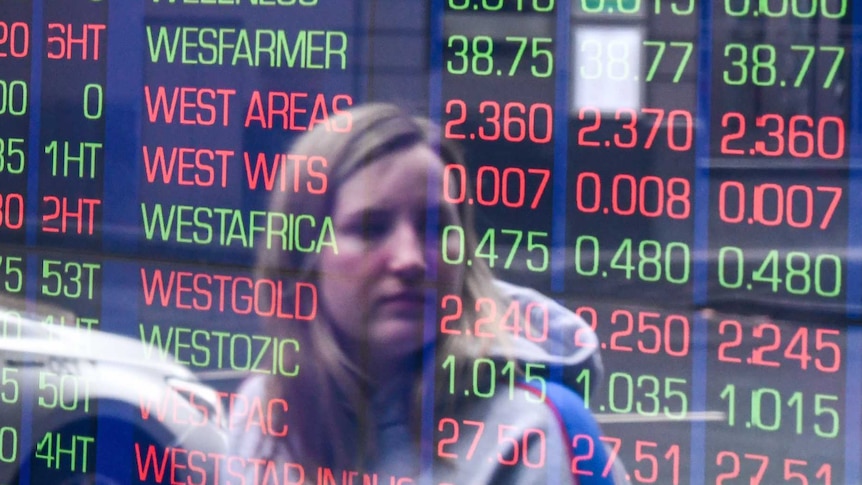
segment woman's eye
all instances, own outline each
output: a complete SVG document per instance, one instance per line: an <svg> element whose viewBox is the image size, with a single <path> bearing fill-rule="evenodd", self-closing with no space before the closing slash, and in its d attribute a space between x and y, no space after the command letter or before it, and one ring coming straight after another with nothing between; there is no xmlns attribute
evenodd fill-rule
<svg viewBox="0 0 862 485"><path fill-rule="evenodd" d="M383 236L388 232L389 228L389 224L382 222L370 222L365 224L363 230L363 236L367 239L371 240L378 239Z"/></svg>

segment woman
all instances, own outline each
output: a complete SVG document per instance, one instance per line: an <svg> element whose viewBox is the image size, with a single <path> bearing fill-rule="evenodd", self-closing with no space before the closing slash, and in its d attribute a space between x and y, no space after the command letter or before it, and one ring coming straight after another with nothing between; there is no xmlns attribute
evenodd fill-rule
<svg viewBox="0 0 862 485"><path fill-rule="evenodd" d="M283 268L299 271L298 280L315 284L319 294L316 320L287 325L282 321L265 321L269 333L299 341L299 373L294 377L255 376L244 383L240 391L249 398L284 399L290 404L275 428L287 427L286 437L236 432L230 443L236 455L297 464L308 483L409 483L433 476L433 483L572 483L580 477L583 483L611 483L597 428L577 395L550 382L550 375L571 376L584 369L601 372L594 335L581 319L536 292L497 282L479 258L468 265L443 264L440 247L456 252L462 242L452 230L442 242L439 228L449 225L463 226L467 251L476 247L470 204L452 205L440 197L445 164L461 162L452 146L438 146L439 135L428 124L408 117L396 107L375 103L343 113L331 126L350 126L349 133L317 129L299 138L290 153L325 158L326 191L322 194L283 192L273 195L270 210L307 214L319 221L330 215L338 250L315 253L261 253L257 269L261 276L274 276ZM483 327L481 336L472 335L480 308L516 308L548 313L550 337L539 345L503 331L495 321ZM579 403L565 413L596 443L580 440L576 451L551 399L556 394ZM573 460L572 453L590 445L590 456ZM574 332L585 346L574 347Z"/></svg>

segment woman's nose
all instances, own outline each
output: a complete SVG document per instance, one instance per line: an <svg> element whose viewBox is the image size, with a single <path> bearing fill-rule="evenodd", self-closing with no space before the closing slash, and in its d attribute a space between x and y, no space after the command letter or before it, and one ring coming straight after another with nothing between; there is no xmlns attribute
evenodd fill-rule
<svg viewBox="0 0 862 485"><path fill-rule="evenodd" d="M404 222L398 224L396 229L390 242L390 269L401 278L411 280L419 279L425 274L427 262L425 255L425 242L423 237L411 224Z"/></svg>

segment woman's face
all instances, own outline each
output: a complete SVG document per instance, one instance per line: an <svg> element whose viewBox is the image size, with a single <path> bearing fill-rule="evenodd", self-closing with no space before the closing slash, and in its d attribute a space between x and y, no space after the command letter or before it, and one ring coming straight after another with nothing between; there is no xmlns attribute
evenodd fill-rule
<svg viewBox="0 0 862 485"><path fill-rule="evenodd" d="M342 340L347 338L348 351L364 348L371 359L395 359L412 354L428 342L423 341L423 329L426 289L432 286L447 292L460 293L463 273L459 266L437 263L437 282L429 282L425 275L430 261L439 261L441 243L425 244L427 210L438 211L440 228L447 224L461 224L456 208L437 197L428 197L429 176L438 182L442 180L443 162L427 145L419 144L387 155L362 168L342 186L336 197L332 217L339 254L323 253L320 262L319 286L322 302ZM453 239L446 244L461 244Z"/></svg>

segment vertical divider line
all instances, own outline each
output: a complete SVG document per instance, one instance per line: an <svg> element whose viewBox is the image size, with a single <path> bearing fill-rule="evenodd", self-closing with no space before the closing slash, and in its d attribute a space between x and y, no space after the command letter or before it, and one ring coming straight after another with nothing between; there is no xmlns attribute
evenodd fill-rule
<svg viewBox="0 0 862 485"><path fill-rule="evenodd" d="M705 304L707 299L709 254L708 233L709 211L710 122L711 114L712 0L704 0L700 5L698 45L697 104L695 152L693 245L694 243L693 278L693 302L695 308ZM696 314L694 320L692 346L692 411L698 412L706 411L708 342L707 320ZM690 469L689 483L693 485L701 485L705 483L706 451L706 424L702 421L692 421L691 430Z"/></svg>
<svg viewBox="0 0 862 485"><path fill-rule="evenodd" d="M433 485L434 443L434 421L436 370L436 346L430 344L423 352L420 439L420 473L418 483L422 485ZM428 117L434 126L440 126L442 113L441 109L442 97L442 44L444 5L444 0L431 0L429 8L428 40L429 44L428 59L429 98L428 105ZM429 176L428 202L425 245L441 245L437 235L440 234L439 217L436 207L442 181ZM425 295L425 305L423 335L424 342L436 342L437 336L436 313L437 291L428 288ZM429 261L426 278L431 281L436 281L437 273L436 261Z"/></svg>
<svg viewBox="0 0 862 485"><path fill-rule="evenodd" d="M103 248L107 253L124 252L136 252L138 245L137 230L128 231L120 228L138 228L140 212L138 204L142 136L143 66L145 56L143 33L144 5L138 2L115 3L109 4L107 35L107 66L105 94L105 146L103 180L104 207L103 212Z"/></svg>
<svg viewBox="0 0 862 485"><path fill-rule="evenodd" d="M28 84L29 92L29 127L27 180L26 219L35 222L26 223L26 246L35 246L39 222L38 214L39 202L38 191L39 183L38 179L41 154L41 106L42 64L44 53L44 20L42 0L33 0L32 11L30 48L31 58L31 67L30 80Z"/></svg>
<svg viewBox="0 0 862 485"><path fill-rule="evenodd" d="M862 95L858 86L862 78L862 5L851 4L852 14L852 30L851 85L850 107L848 194L848 237L847 248L846 313L849 320L857 320L856 325L848 325L846 336L846 349L844 428L845 447L844 462L844 483L862 483L862 471L858 457L862 455L862 417L859 412L862 402L862 351L862 328L857 324L862 315L862 227L859 223L862 218Z"/></svg>
<svg viewBox="0 0 862 485"><path fill-rule="evenodd" d="M847 276L846 290L847 298L847 316L856 320L862 319L862 224L858 224L862 217L862 96L858 83L862 82L862 5L853 5L851 73L850 86L856 86L851 90L850 98L849 161L848 194L849 213L847 224L848 229Z"/></svg>
<svg viewBox="0 0 862 485"><path fill-rule="evenodd" d="M562 293L565 289L565 278L567 263L566 249L568 184L568 147L570 92L570 85L574 82L571 71L571 1L556 1L555 63L554 114L552 188L551 241L551 263L550 268L551 290L556 293ZM561 383L563 378L563 368L559 366L552 366L549 373L549 382ZM552 454L548 459L548 470L562 469L559 454ZM552 335L553 351L559 354L563 353L561 336ZM558 477L550 472L547 477L548 484L555 483Z"/></svg>
<svg viewBox="0 0 862 485"><path fill-rule="evenodd" d="M27 187L25 205L25 220L30 221L25 224L26 247L31 249L36 245L37 231L39 224L38 212L39 204L38 190L39 186L39 172L41 149L41 97L44 26L44 12L42 0L32 0L32 15L30 24L31 34L30 43L31 66L30 79L28 85L29 93L28 108L29 112L28 145ZM31 382L25 382L21 387L21 428L19 432L19 450L29 450L33 448L32 424L35 401L35 393ZM25 263L25 307L28 313L35 310L39 257L27 250L24 255ZM31 474L30 465L24 466L25 456L19 456L19 485L29 485Z"/></svg>
<svg viewBox="0 0 862 485"><path fill-rule="evenodd" d="M112 2L107 5L107 63L105 87L105 146L103 176L103 248L105 254L137 253L138 243L139 191L142 137L142 115L145 53L143 39L145 12L144 4L139 2ZM100 402L96 437L96 471L106 477L131 477L133 462L131 453L117 453L117 450L134 450L135 439L133 425L134 419L128 407L108 400ZM124 293L137 287L136 263L121 263L102 257L102 294L100 326L103 331L120 334L129 334L129 323L139 321L135 293Z"/></svg>
<svg viewBox="0 0 862 485"><path fill-rule="evenodd" d="M551 287L554 292L564 291L566 260L566 216L568 153L568 130L570 63L571 1L557 1L555 65L556 71L555 76L554 129L554 155L552 189L553 197L552 201L551 254Z"/></svg>

